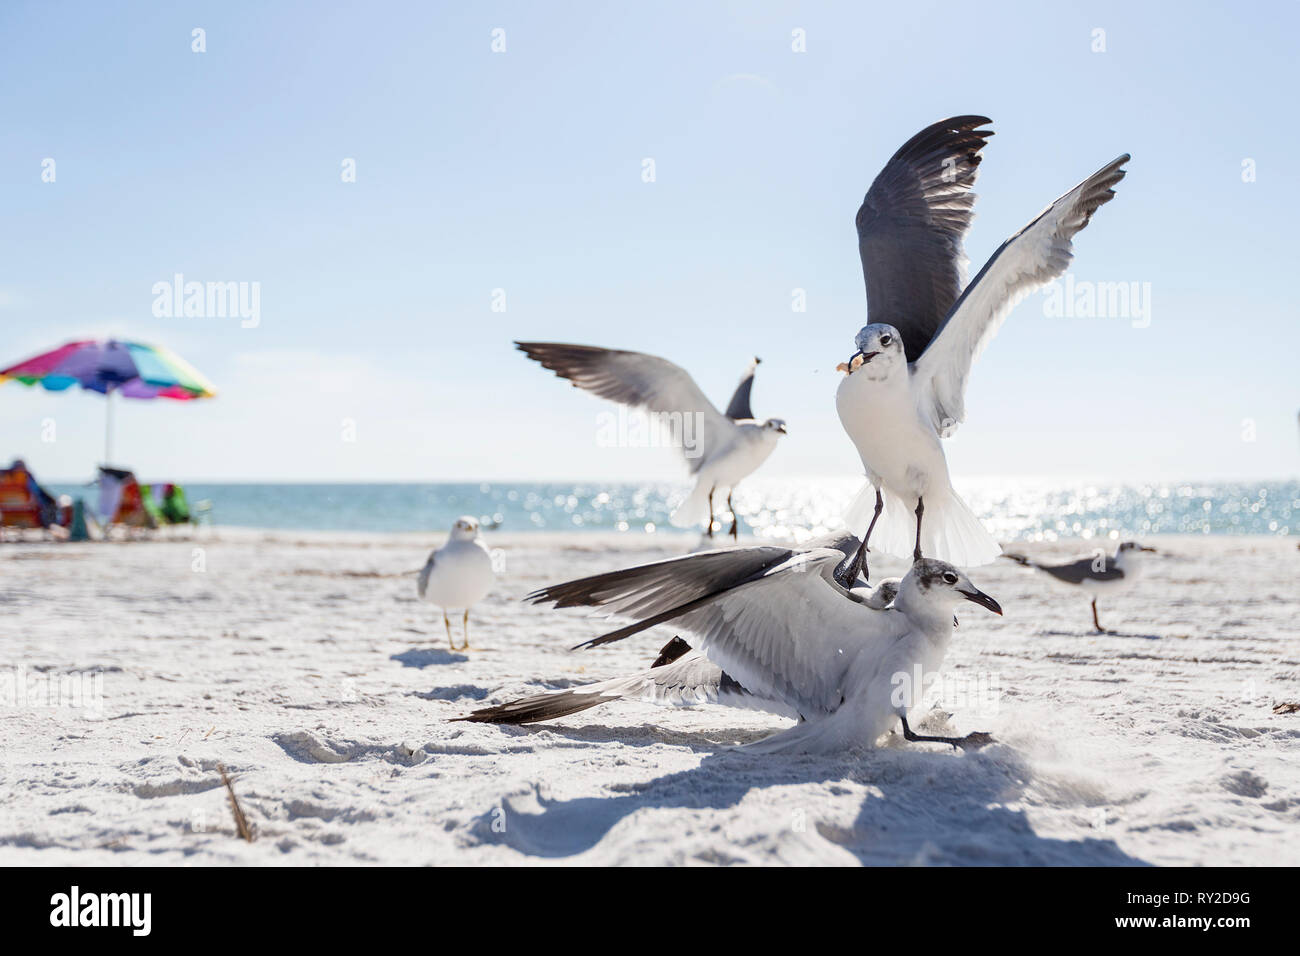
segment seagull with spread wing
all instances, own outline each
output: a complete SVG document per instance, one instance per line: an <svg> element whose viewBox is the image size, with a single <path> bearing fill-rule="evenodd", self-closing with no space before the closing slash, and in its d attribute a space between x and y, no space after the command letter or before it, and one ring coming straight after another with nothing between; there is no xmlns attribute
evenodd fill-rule
<svg viewBox="0 0 1300 956"><path fill-rule="evenodd" d="M649 701L668 706L691 706L708 703L720 703L742 709L757 710L798 719L798 712L778 699L751 694L700 651L693 648L678 635L663 646L648 671L629 677L606 680L554 692L534 695L476 711L469 716L455 720L522 725L560 718L620 699ZM876 610L884 610L896 599L901 579L887 578L871 589L854 589L852 599Z"/></svg>
<svg viewBox="0 0 1300 956"><path fill-rule="evenodd" d="M964 397L971 366L1013 306L1030 292L1064 274L1073 256L1072 238L1086 226L1097 209L1112 198L1130 157L1125 153L1064 194L1001 246L963 290L966 261L962 241L973 217L974 183L991 120L980 116L960 116L931 125L904 144L887 163L867 193L856 220L871 322L856 334L854 355L838 369L847 373L837 389L836 404L841 423L858 450L868 481L845 519L851 528L867 527L851 576L865 568L869 541L891 554L938 557L966 567L994 561L1001 549L952 488L942 443L965 418Z"/></svg>
<svg viewBox="0 0 1300 956"><path fill-rule="evenodd" d="M955 624L953 610L967 600L1001 615L1001 607L950 563L927 559L918 561L887 596L863 587L844 588L836 571L851 561L859 542L852 534L838 534L795 548L772 546L731 548L699 553L547 587L528 596L531 601L561 607L587 607L634 618L634 623L584 643L584 647L604 645L666 622L698 638L698 649L637 675L513 701L474 712L462 720L516 724L556 718L623 697L679 705L713 702L797 718L798 724L746 748L762 752L828 752L871 745L899 724L907 741L943 743L969 750L992 740L983 732L947 738L914 734L908 722L909 709L920 702L942 664ZM890 595L893 607L881 609Z"/></svg>
<svg viewBox="0 0 1300 956"><path fill-rule="evenodd" d="M738 520L731 502L735 486L754 471L771 455L781 435L787 434L784 420L772 418L760 422L753 415L750 402L755 371L760 360L755 358L734 393L725 413L720 413L685 370L666 359L644 353L570 344L539 342L515 342L517 349L578 388L630 407L645 409L675 432L673 441L681 450L696 481L691 493L669 518L677 527L689 527L707 518L707 536L713 537L714 497L726 491L727 510L732 514L731 537L738 538Z"/></svg>

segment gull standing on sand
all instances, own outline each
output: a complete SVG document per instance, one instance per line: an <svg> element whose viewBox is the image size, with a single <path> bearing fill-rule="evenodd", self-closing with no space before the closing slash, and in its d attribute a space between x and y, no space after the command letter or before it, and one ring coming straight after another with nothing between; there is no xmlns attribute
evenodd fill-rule
<svg viewBox="0 0 1300 956"><path fill-rule="evenodd" d="M528 723L564 716L613 699L631 697L678 705L712 702L767 711L798 719L797 725L744 748L760 752L830 752L871 745L899 723L907 741L944 743L965 749L979 748L993 739L983 732L947 738L914 734L906 718L941 666L954 628L953 609L965 599L1001 615L1001 607L951 564L929 559L916 562L900 582L891 610L868 607L869 588L843 588L835 570L850 561L859 541L845 533L825 547L751 547L699 553L547 587L529 596L532 601L562 607L584 606L636 617L636 623L581 644L597 647L667 621L699 639L699 649L638 675L533 697L477 711L463 719L477 722Z"/></svg>
<svg viewBox="0 0 1300 956"><path fill-rule="evenodd" d="M432 552L419 574L417 585L419 597L441 608L451 650L469 650L468 621L470 608L488 594L494 582L495 574L491 554L479 535L479 522L472 517L462 516L453 525L446 543ZM463 609L463 644L459 649L454 645L448 609Z"/></svg>
<svg viewBox="0 0 1300 956"><path fill-rule="evenodd" d="M968 567L988 563L1001 552L998 545L952 488L942 443L965 418L964 396L971 366L1012 307L1028 293L1065 273L1073 256L1071 238L1086 226L1095 211L1112 198L1129 156L1123 154L1059 198L999 248L964 290L966 258L961 242L973 218L973 185L989 130L978 128L992 121L980 116L961 116L939 122L915 135L894 154L868 190L856 220L870 322L855 337L856 352L839 369L847 373L837 389L836 404L841 423L859 452L868 482L845 518L850 528L868 527L857 558L863 568L872 534L883 551L916 559L926 554ZM866 523L874 490L874 512Z"/></svg>
<svg viewBox="0 0 1300 956"><path fill-rule="evenodd" d="M1096 599L1103 594L1113 594L1131 587L1141 574L1143 561L1141 557L1142 553L1153 553L1157 550L1130 540L1120 544L1112 557L1101 553L1060 564L1042 564L1020 554L1007 553L1002 556L1022 565L1041 572L1061 583L1082 589L1092 595L1091 603L1094 625L1098 633L1109 633L1099 622Z"/></svg>
<svg viewBox="0 0 1300 956"><path fill-rule="evenodd" d="M750 400L755 370L761 359L755 358L734 393L725 413L720 413L685 370L666 359L643 353L561 343L515 342L517 349L579 388L630 407L647 409L652 415L669 416L668 422L677 432L675 439L696 482L692 492L669 519L677 527L689 527L708 517L707 536L713 538L713 498L725 490L727 507L733 518L729 532L734 541L738 536L738 520L732 504L732 493L738 483L756 470L771 454L786 429L784 420L772 418L759 422L751 411Z"/></svg>

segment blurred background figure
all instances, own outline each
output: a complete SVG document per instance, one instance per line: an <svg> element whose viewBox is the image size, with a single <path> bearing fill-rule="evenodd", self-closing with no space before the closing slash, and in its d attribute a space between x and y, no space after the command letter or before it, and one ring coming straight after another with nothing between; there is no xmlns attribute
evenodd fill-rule
<svg viewBox="0 0 1300 956"><path fill-rule="evenodd" d="M1140 575L1142 563L1141 553L1154 553L1156 549L1131 541L1120 543L1113 557L1102 553L1061 564L1038 563L1023 555L1008 553L1003 556L1024 566L1037 570L1064 584L1082 589L1092 595L1091 604L1095 630L1100 633L1110 633L1098 622L1097 599L1099 595L1116 593L1130 587Z"/></svg>

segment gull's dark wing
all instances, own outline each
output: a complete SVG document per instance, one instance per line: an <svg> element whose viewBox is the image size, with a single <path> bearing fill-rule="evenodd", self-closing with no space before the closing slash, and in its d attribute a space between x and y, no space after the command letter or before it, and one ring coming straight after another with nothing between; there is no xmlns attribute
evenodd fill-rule
<svg viewBox="0 0 1300 956"><path fill-rule="evenodd" d="M575 607L601 608L606 614L637 618L636 622L585 642L578 647L593 647L621 640L686 614L743 585L763 578L767 573L802 555L832 549L841 554L841 562L854 555L859 540L849 532L839 531L818 536L798 549L772 546L728 548L685 555L627 569L613 571L542 588L525 596L531 603L548 603L558 608ZM840 587L841 595L849 593Z"/></svg>
<svg viewBox="0 0 1300 956"><path fill-rule="evenodd" d="M418 577L417 586L418 594L420 598L424 598L426 595L428 583L435 566L436 551L430 554L426 563L421 570Z"/></svg>
<svg viewBox="0 0 1300 956"><path fill-rule="evenodd" d="M728 405L725 413L727 417L733 420L754 419L751 404L751 393L756 369L762 360L755 356L747 372L738 385Z"/></svg>
<svg viewBox="0 0 1300 956"><path fill-rule="evenodd" d="M760 577L767 571L788 561L795 552L789 548L768 546L724 549L681 556L627 569L604 573L539 589L525 598L533 603L549 603L558 608L575 607L601 608L607 614L638 618L635 623L586 642L582 646L597 646L625 638L675 618L742 584Z"/></svg>
<svg viewBox="0 0 1300 956"><path fill-rule="evenodd" d="M964 284L966 260L962 240L972 221L975 194L971 191L981 159L980 151L994 131L977 128L992 122L984 116L966 115L939 121L916 134L897 151L874 180L856 216L860 255L866 284L869 321L892 324L903 337L907 361L914 362L926 348L959 295Z"/></svg>

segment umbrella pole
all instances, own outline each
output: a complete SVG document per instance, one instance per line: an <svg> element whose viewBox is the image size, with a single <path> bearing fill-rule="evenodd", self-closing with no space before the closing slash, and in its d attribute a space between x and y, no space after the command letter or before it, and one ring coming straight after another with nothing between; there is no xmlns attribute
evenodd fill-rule
<svg viewBox="0 0 1300 956"><path fill-rule="evenodd" d="M113 417L112 412L112 391L111 389L106 392L106 419L104 465L111 466L112 426Z"/></svg>

